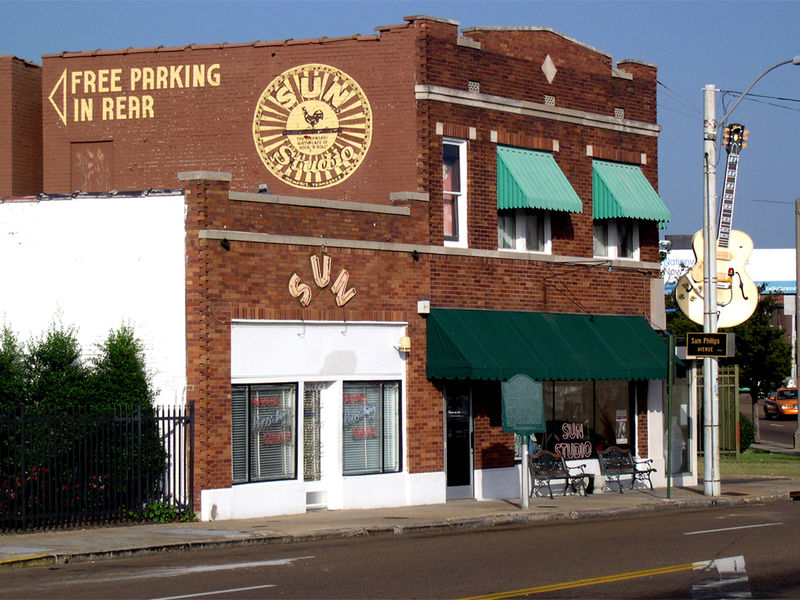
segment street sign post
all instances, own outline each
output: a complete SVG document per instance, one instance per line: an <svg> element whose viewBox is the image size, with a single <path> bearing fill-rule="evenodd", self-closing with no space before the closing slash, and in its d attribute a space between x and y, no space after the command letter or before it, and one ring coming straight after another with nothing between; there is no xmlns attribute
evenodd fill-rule
<svg viewBox="0 0 800 600"><path fill-rule="evenodd" d="M546 420L543 396L543 386L541 382L537 382L526 375L518 374L507 381L501 383L502 401L502 412L503 430L507 433L514 433L523 437L525 441L522 445L521 486L521 503L523 508L527 508L529 504L528 451L528 436L532 433L546 432Z"/></svg>
<svg viewBox="0 0 800 600"><path fill-rule="evenodd" d="M735 355L734 346L734 334L711 332L686 333L686 354L687 358L705 357L730 357Z"/></svg>

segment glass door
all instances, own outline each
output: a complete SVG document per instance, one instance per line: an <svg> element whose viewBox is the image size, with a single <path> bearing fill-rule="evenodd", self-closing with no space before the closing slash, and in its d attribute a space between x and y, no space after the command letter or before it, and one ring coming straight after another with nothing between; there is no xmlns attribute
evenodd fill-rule
<svg viewBox="0 0 800 600"><path fill-rule="evenodd" d="M455 383L445 385L445 447L447 490L447 499L466 498L473 498L473 435L471 413L470 387L468 383Z"/></svg>
<svg viewBox="0 0 800 600"><path fill-rule="evenodd" d="M305 481L319 481L321 476L320 429L320 401L321 391L319 386L313 386L306 384L304 391L303 416L303 469Z"/></svg>

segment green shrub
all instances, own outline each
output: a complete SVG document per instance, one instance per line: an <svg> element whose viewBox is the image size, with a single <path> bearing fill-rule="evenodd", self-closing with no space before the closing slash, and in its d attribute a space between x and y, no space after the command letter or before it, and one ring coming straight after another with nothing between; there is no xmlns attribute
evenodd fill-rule
<svg viewBox="0 0 800 600"><path fill-rule="evenodd" d="M196 520L193 512L189 511L182 511L171 505L161 502L152 502L145 507L140 516L132 512L131 517L135 519L138 516L141 521L158 523L179 522L192 522Z"/></svg>
<svg viewBox="0 0 800 600"><path fill-rule="evenodd" d="M73 327L65 328L60 325L52 324L48 330L42 337L29 342L25 356L27 375L27 396L25 404L42 408L51 413L84 406L89 393L89 371L81 360L81 351L76 331Z"/></svg>
<svg viewBox="0 0 800 600"><path fill-rule="evenodd" d="M140 498L139 510L162 496L162 482L167 456L162 445L153 402L156 394L146 367L143 346L129 326L110 331L105 343L99 344L95 358L87 362L81 361L81 351L75 328L53 324L42 337L31 340L23 349L7 326L0 330L0 414L17 415L23 408L26 419L24 441L21 435L3 435L0 441L0 509L4 496L29 498L32 503L37 497L44 506L49 499L63 511L100 509L111 512L121 509L134 498ZM31 504L27 512L36 512Z"/></svg>
<svg viewBox="0 0 800 600"><path fill-rule="evenodd" d="M8 326L4 326L0 334L0 411L7 409L13 410L21 398L26 396L25 384L26 376L23 351L14 334Z"/></svg>
<svg viewBox="0 0 800 600"><path fill-rule="evenodd" d="M745 452L755 440L755 429L751 420L744 414L740 413L739 439L740 447L740 452Z"/></svg>

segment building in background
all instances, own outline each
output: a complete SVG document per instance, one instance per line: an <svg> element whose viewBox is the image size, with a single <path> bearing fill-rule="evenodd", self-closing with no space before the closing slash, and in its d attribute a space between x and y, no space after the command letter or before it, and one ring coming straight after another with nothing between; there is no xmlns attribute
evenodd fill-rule
<svg viewBox="0 0 800 600"><path fill-rule="evenodd" d="M43 57L41 76L42 174L41 196L5 199L0 208L3 218L27 202L56 219L51 225L68 241L73 226L99 255L132 257L137 246L160 248L167 265L180 257L184 300L180 326L172 303L174 289L155 278L131 278L149 308L140 314L146 331L169 313L167 336L185 345L185 399L195 403L195 505L204 520L304 512L310 508L359 508L444 502L447 498L514 498L521 492L515 436L502 430L500 383L521 372L543 383L548 432L538 441L584 464L599 477L596 450L618 444L653 460L664 483L664 381L667 373L666 346L655 330L665 324L657 231L670 215L657 193L656 65L636 60L613 61L610 55L550 29L538 27L469 27L430 16L414 16L365 36L65 53ZM690 484L696 477L688 395L677 395L682 457L674 474ZM162 207L182 202L183 226L161 231ZM99 285L117 266L73 260L71 274L90 267ZM64 317L94 319L93 303L114 304L113 296L84 296L83 310ZM74 221L80 209L100 203L88 231ZM22 167L3 151L0 165L18 175ZM0 294L0 311L14 322L9 299ZM23 243L13 256L24 265L29 259ZM71 214L60 221L51 207L58 204ZM7 245L16 233L11 226L2 231ZM78 251L67 241L60 246L65 255ZM136 312L119 304L121 320ZM81 296L81 288L54 294Z"/></svg>

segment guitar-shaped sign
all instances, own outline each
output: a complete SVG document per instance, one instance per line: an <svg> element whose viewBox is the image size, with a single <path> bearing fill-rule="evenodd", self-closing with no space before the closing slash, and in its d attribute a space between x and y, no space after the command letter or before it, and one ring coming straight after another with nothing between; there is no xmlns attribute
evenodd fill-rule
<svg viewBox="0 0 800 600"><path fill-rule="evenodd" d="M731 230L740 151L744 147L747 133L742 124L732 124L725 133L728 156L717 241L717 263L716 267L718 320L716 325L721 328L734 326L746 321L753 313L758 303L758 289L744 269L746 263L753 249L753 242L746 232ZM692 245L697 263L678 279L675 291L677 305L691 321L702 325L704 318L703 284L704 264L704 241L701 229L692 237Z"/></svg>

